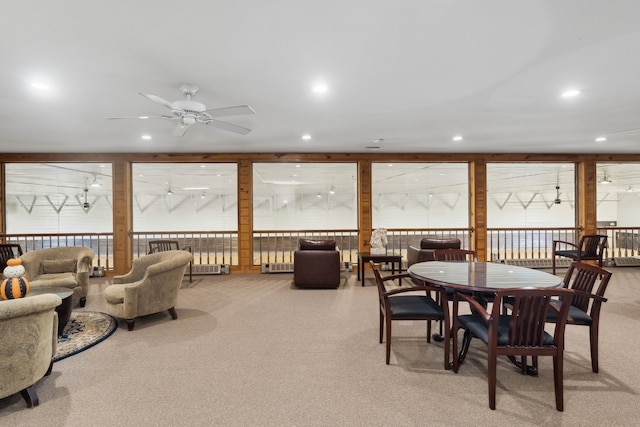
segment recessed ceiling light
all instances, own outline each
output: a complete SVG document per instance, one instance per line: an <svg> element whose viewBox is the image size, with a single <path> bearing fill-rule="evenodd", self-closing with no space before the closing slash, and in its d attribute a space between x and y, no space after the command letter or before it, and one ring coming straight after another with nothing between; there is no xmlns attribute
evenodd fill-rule
<svg viewBox="0 0 640 427"><path fill-rule="evenodd" d="M138 119L147 119L150 117L146 116L139 116Z"/></svg>
<svg viewBox="0 0 640 427"><path fill-rule="evenodd" d="M328 86L324 83L317 83L312 87L312 91L317 94L323 94L327 92L328 90Z"/></svg>
<svg viewBox="0 0 640 427"><path fill-rule="evenodd" d="M145 134L146 135L142 135L141 138L141 139L146 140L150 140L152 139L151 135Z"/></svg>
<svg viewBox="0 0 640 427"><path fill-rule="evenodd" d="M44 82L40 81L35 81L31 83L31 87L37 90L45 91L49 91L51 88L52 87L48 84Z"/></svg>
<svg viewBox="0 0 640 427"><path fill-rule="evenodd" d="M598 142L603 142L607 141L607 138L605 136L602 136L595 138L595 141Z"/></svg>
<svg viewBox="0 0 640 427"><path fill-rule="evenodd" d="M302 139L305 140L309 140L311 139L311 135L309 134L304 134L303 136L302 134Z"/></svg>
<svg viewBox="0 0 640 427"><path fill-rule="evenodd" d="M457 135L453 137L452 140L457 142L458 141L462 141L463 139L463 137L459 135Z"/></svg>
<svg viewBox="0 0 640 427"><path fill-rule="evenodd" d="M577 96L581 94L581 91L576 89L571 89L562 93L561 96L563 98L571 98Z"/></svg>

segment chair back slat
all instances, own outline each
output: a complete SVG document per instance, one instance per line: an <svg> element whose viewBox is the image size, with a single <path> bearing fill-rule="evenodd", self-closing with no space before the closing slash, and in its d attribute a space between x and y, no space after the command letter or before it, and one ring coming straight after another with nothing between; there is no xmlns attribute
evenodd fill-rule
<svg viewBox="0 0 640 427"><path fill-rule="evenodd" d="M544 330L549 302L551 297L549 294L543 295L528 295L524 295L516 296L513 303L512 315L510 319L509 338L509 345L521 347L539 347L544 345Z"/></svg>
<svg viewBox="0 0 640 427"><path fill-rule="evenodd" d="M477 260L477 256L476 252L472 250L458 249L436 249L434 252L434 258L436 261L453 262L464 262L475 261Z"/></svg>
<svg viewBox="0 0 640 427"><path fill-rule="evenodd" d="M573 262L567 271L563 280L565 288L573 289L603 297L612 273L598 267L584 263ZM586 313L588 312L589 305L592 299L585 296L575 295L571 305ZM594 293L593 289L599 280L599 285Z"/></svg>
<svg viewBox="0 0 640 427"><path fill-rule="evenodd" d="M511 307L511 313L509 319L508 347L515 347L522 349L528 348L532 349L550 347L544 343L546 321L551 299L559 299L561 303L558 318L563 320L557 323L554 336L554 346L561 348L564 333L564 329L570 305L574 295L573 291L561 288L520 288L518 289L504 289L496 292L492 310L492 317L498 320L503 302L508 302ZM493 332L497 334L497 328L494 328Z"/></svg>
<svg viewBox="0 0 640 427"><path fill-rule="evenodd" d="M179 250L179 242L176 240L154 240L148 242L149 246L149 254L153 253L174 250Z"/></svg>
<svg viewBox="0 0 640 427"><path fill-rule="evenodd" d="M603 250L607 240L607 235L586 235L582 237L579 247L583 253L583 257L597 257Z"/></svg>
<svg viewBox="0 0 640 427"><path fill-rule="evenodd" d="M3 244L0 244L0 274L7 265L7 261L13 258L20 257L23 253L22 249L20 244L7 243Z"/></svg>

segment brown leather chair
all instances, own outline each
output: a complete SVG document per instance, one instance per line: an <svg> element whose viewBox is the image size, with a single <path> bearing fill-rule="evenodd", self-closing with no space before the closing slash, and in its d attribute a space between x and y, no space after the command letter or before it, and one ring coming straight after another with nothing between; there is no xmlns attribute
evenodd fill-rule
<svg viewBox="0 0 640 427"><path fill-rule="evenodd" d="M336 244L335 240L318 240L300 239L298 248L294 253L294 283L296 287L305 288L337 288L340 283L340 253L336 248Z"/></svg>
<svg viewBox="0 0 640 427"><path fill-rule="evenodd" d="M435 255L435 250L442 249L461 249L461 240L456 238L452 239L444 239L425 237L420 242L420 247L413 246L409 246L407 253L408 266L412 265L418 262L432 261L436 260Z"/></svg>

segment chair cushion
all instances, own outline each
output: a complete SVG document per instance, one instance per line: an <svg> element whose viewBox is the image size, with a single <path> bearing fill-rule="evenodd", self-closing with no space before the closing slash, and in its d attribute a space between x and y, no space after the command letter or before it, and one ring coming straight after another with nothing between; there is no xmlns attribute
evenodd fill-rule
<svg viewBox="0 0 640 427"><path fill-rule="evenodd" d="M423 295L399 295L389 297L389 306L392 319L413 319L423 317L444 318L442 307L430 297Z"/></svg>
<svg viewBox="0 0 640 427"><path fill-rule="evenodd" d="M336 250L336 240L319 240L299 239L299 250Z"/></svg>
<svg viewBox="0 0 640 427"><path fill-rule="evenodd" d="M42 260L41 263L40 274L54 274L72 272L70 273L75 273L77 268L77 259L58 259L54 260Z"/></svg>
<svg viewBox="0 0 640 427"><path fill-rule="evenodd" d="M122 304L124 301L124 290L127 285L113 284L105 288L104 294L106 301L112 304Z"/></svg>
<svg viewBox="0 0 640 427"><path fill-rule="evenodd" d="M574 306L570 306L569 311L568 324L591 325L592 323L592 318L588 314ZM557 319L557 312L553 309L549 309L547 313L547 320L550 322L555 322ZM552 301L552 304L557 305L557 301Z"/></svg>
<svg viewBox="0 0 640 427"><path fill-rule="evenodd" d="M473 336L488 344L488 325L481 315L475 314L457 316L463 328L469 330ZM498 334L498 346L505 346L509 344L509 327L510 315L501 315L499 319ZM545 345L553 345L553 336L545 332L543 341Z"/></svg>

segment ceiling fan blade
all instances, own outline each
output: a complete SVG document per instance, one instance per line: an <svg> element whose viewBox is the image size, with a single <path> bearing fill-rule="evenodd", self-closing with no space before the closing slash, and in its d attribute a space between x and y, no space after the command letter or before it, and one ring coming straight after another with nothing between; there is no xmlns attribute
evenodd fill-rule
<svg viewBox="0 0 640 427"><path fill-rule="evenodd" d="M175 127L173 133L173 137L181 137L185 135L188 129L189 125L185 125L184 123L180 122Z"/></svg>
<svg viewBox="0 0 640 427"><path fill-rule="evenodd" d="M251 129L233 124L226 122L213 119L214 120L207 121L206 124L214 126L225 130L243 135L245 135L252 131Z"/></svg>
<svg viewBox="0 0 640 427"><path fill-rule="evenodd" d="M160 118L169 119L173 119L176 117L172 116L167 116L164 115L160 116L138 116L118 117L108 117L105 119L110 120L131 119L151 119Z"/></svg>
<svg viewBox="0 0 640 427"><path fill-rule="evenodd" d="M219 117L236 115L240 115L255 114L255 111L250 106L246 105L240 105L242 106L227 107L223 108L219 108L206 110L206 112L215 117Z"/></svg>
<svg viewBox="0 0 640 427"><path fill-rule="evenodd" d="M139 92L139 94L152 101L160 104L170 109L173 109L173 104L170 102L158 96L150 94L146 94L141 92Z"/></svg>

